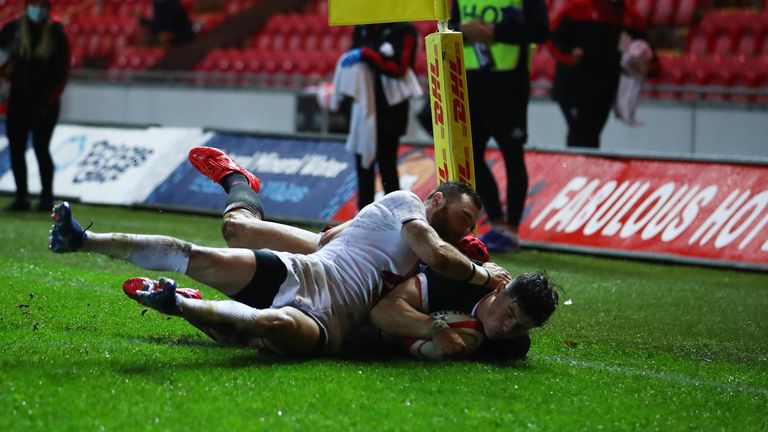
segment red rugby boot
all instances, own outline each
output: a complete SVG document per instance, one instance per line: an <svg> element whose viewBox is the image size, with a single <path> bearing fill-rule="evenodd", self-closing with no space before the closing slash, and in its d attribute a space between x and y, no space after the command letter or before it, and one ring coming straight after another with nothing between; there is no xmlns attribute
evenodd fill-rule
<svg viewBox="0 0 768 432"><path fill-rule="evenodd" d="M260 191L260 179L242 167L224 152L222 150L211 147L200 146L192 148L189 153L188 157L191 164L201 173L215 182L220 184L220 181L228 174L233 173L237 173L241 174L247 178L250 187L257 193Z"/></svg>

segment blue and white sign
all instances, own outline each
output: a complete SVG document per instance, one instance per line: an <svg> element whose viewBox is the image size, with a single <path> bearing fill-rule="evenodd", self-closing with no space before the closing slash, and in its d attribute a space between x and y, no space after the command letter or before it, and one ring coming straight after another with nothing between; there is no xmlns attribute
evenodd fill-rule
<svg viewBox="0 0 768 432"><path fill-rule="evenodd" d="M77 198L84 202L129 205L142 201L179 165L185 162L188 150L193 146L205 144L212 135L199 129L163 128L135 129L104 128L58 125L51 140L50 150L55 164L54 195ZM26 156L30 192L37 193L40 189L40 177L33 150L28 149ZM0 178L0 190L11 191L16 190L12 174L7 170Z"/></svg>

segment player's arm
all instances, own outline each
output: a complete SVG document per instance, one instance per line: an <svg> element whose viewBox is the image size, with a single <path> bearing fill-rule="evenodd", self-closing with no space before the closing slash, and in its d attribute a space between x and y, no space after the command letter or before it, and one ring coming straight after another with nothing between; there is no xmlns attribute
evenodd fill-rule
<svg viewBox="0 0 768 432"><path fill-rule="evenodd" d="M419 258L432 269L445 278L494 288L509 281L512 277L502 267L483 267L475 264L452 245L442 240L435 230L424 220L417 219L404 224L402 230L402 235Z"/></svg>
<svg viewBox="0 0 768 432"><path fill-rule="evenodd" d="M350 225L351 221L350 220L329 229L323 233L318 244L318 248L321 248L327 244L339 235Z"/></svg>
<svg viewBox="0 0 768 432"><path fill-rule="evenodd" d="M462 352L465 348L465 344L462 338L452 329L420 311L421 305L420 287L418 277L411 277L398 285L373 308L370 314L372 323L382 331L385 340L409 338L422 339L431 339L442 352L450 355Z"/></svg>

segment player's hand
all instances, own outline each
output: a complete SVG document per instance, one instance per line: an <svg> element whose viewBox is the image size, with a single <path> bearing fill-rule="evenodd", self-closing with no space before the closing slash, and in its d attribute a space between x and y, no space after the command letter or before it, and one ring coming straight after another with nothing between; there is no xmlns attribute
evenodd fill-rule
<svg viewBox="0 0 768 432"><path fill-rule="evenodd" d="M493 26L485 22L476 20L461 24L460 30L464 35L467 38L472 42L478 42L489 43L493 42L494 36L494 31Z"/></svg>
<svg viewBox="0 0 768 432"><path fill-rule="evenodd" d="M484 268L489 271L490 276L491 276L486 286L494 289L500 286L504 287L511 280L511 276L507 270L497 264L491 262L487 262L483 264Z"/></svg>
<svg viewBox="0 0 768 432"><path fill-rule="evenodd" d="M582 60L584 53L583 49L579 47L575 47L571 52L571 56L573 63L574 64L578 64Z"/></svg>
<svg viewBox="0 0 768 432"><path fill-rule="evenodd" d="M464 340L451 328L445 328L434 333L432 340L436 347L443 353L445 357L450 357L457 356L463 353L466 348Z"/></svg>

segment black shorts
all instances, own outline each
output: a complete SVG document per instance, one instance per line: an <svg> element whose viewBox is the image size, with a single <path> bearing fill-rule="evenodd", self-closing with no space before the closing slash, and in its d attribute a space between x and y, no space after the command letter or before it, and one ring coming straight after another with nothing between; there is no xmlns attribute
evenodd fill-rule
<svg viewBox="0 0 768 432"><path fill-rule="evenodd" d="M253 278L240 292L235 295L231 296L232 299L251 307L259 309L265 309L270 308L280 288L287 278L287 270L284 263L270 249L253 249L256 260L256 271ZM309 312L296 308L316 322L320 330L320 337L315 351L321 351L326 345L328 340L327 331L320 321Z"/></svg>
<svg viewBox="0 0 768 432"><path fill-rule="evenodd" d="M256 260L257 270L252 280L237 294L230 298L251 307L259 309L265 309L270 307L281 286L286 279L287 275L287 270L284 264L271 250L265 249L253 250Z"/></svg>

